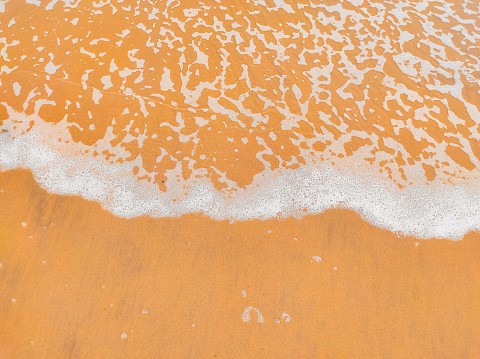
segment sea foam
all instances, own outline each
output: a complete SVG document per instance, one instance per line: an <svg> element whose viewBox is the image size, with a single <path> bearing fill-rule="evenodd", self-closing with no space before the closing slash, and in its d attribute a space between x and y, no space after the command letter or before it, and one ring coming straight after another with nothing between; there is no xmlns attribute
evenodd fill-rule
<svg viewBox="0 0 480 359"><path fill-rule="evenodd" d="M254 219L266 219L293 216L299 218L308 214L317 214L331 208L339 207L354 210L370 223L397 233L401 236L406 235L422 238L438 238L461 239L467 232L480 229L480 187L476 181L461 185L414 185L400 189L392 182L365 168L361 170L349 171L348 167L338 168L326 163L314 166L304 166L297 169L264 172L256 176L253 182L244 188L229 193L216 190L211 182L206 179L194 179L168 186L166 191L160 191L156 185L136 178L131 171L135 163L111 164L102 158L78 153L67 154L42 140L42 133L33 130L13 136L7 132L0 134L0 165L3 170L22 168L31 170L37 182L49 192L65 195L75 195L100 203L104 209L117 216L129 218L145 215L156 217L178 216L189 213L200 212L216 220L244 221Z"/></svg>

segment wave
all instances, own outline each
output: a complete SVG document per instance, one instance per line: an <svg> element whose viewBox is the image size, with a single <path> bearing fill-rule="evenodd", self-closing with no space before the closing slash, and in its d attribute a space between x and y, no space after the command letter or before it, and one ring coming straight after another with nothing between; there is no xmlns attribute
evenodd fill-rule
<svg viewBox="0 0 480 359"><path fill-rule="evenodd" d="M78 153L67 154L42 141L43 132L31 131L14 136L5 131L0 136L0 165L3 170L22 168L31 170L37 182L49 192L65 195L75 195L100 203L104 209L117 216L129 218L145 215L155 217L178 216L189 213L200 212L214 219L236 221L276 218L292 216L299 218L309 214L318 214L328 209L337 207L351 209L376 226L396 232L400 236L414 236L420 238L438 238L461 239L467 232L480 229L480 187L476 180L462 185L418 185L400 188L393 182L367 169L349 171L347 166L339 168L326 163L314 166L303 166L297 169L270 171L257 175L251 184L240 190L225 192L215 189L212 183L205 179L198 178L171 184L162 192L155 184L136 178L132 173L133 163L111 164L104 159Z"/></svg>

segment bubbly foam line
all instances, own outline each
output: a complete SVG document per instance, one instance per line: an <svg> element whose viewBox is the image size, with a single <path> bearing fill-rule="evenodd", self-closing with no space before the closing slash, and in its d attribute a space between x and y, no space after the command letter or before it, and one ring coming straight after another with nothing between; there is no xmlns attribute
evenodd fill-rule
<svg viewBox="0 0 480 359"><path fill-rule="evenodd" d="M214 219L237 221L292 216L299 217L309 214L317 214L333 207L340 207L354 210L371 223L382 228L422 238L438 238L461 239L467 232L480 229L480 186L473 184L466 186L415 186L399 189L393 183L367 173L353 175L326 165L316 168L305 166L295 170L278 171L258 176L252 184L232 195L221 193L205 180L188 183L188 194L175 202L179 191L171 187L164 193L151 183L137 180L131 173L132 164L110 164L103 160L82 155L66 156L42 143L35 132L28 132L13 139L6 133L0 135L0 164L4 170L19 168L30 169L38 183L47 191L64 195L74 195L99 202L103 208L120 217L129 218L144 215L155 217L180 216L187 213L202 212Z"/></svg>

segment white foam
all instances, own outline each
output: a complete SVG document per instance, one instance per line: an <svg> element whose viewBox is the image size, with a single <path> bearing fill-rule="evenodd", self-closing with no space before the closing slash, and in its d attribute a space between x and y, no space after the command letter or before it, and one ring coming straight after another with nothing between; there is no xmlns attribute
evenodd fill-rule
<svg viewBox="0 0 480 359"><path fill-rule="evenodd" d="M66 155L43 143L39 134L32 130L13 139L6 133L0 134L0 165L3 169L26 168L31 170L38 183L50 192L66 195L77 195L86 199L100 202L103 208L118 216L128 218L144 215L156 217L174 216L201 211L215 219L241 220L274 218L279 215L300 217L306 214L317 214L333 207L349 208L361 214L363 218L380 227L421 238L437 237L455 239L461 239L467 232L480 229L480 187L477 181L468 185L434 186L421 185L398 189L395 184L365 170L354 173L345 169L341 170L325 164L320 166L305 166L298 169L271 172L256 176L252 184L228 196L216 190L211 183L205 180L188 180L188 194L175 201L181 191L171 185L164 193L151 183L137 180L132 173L133 163L110 164L103 160L85 155L73 154Z"/></svg>
<svg viewBox="0 0 480 359"><path fill-rule="evenodd" d="M262 314L259 309L255 308L251 306L246 306L241 316L243 322L249 322L251 319L250 311L255 311L257 315L257 322L259 323L263 323L264 321L263 315Z"/></svg>

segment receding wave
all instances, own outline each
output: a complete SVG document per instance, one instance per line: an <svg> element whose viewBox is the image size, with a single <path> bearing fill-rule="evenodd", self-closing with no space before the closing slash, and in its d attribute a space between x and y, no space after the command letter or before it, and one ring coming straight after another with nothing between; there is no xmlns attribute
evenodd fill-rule
<svg viewBox="0 0 480 359"><path fill-rule="evenodd" d="M155 217L176 216L188 213L199 212L216 219L234 221L239 220L281 218L292 216L299 218L308 214L316 214L335 207L355 210L371 223L395 232L400 236L411 235L421 238L435 237L439 238L461 239L467 232L480 229L480 182L472 178L457 185L433 184L421 184L401 188L386 176L382 178L372 167L355 165L355 159L351 159L342 166L326 164L306 166L295 169L272 171L257 175L252 183L242 189L231 192L217 190L210 181L202 178L171 182L164 191L146 180L140 180L131 172L136 163L110 164L105 159L87 156L79 146L76 153L66 154L43 142L44 135L35 131L30 131L12 138L6 133L0 134L0 165L3 169L26 168L32 171L37 182L48 191L65 195L75 195L101 203L103 208L118 216L129 218L144 215Z"/></svg>

